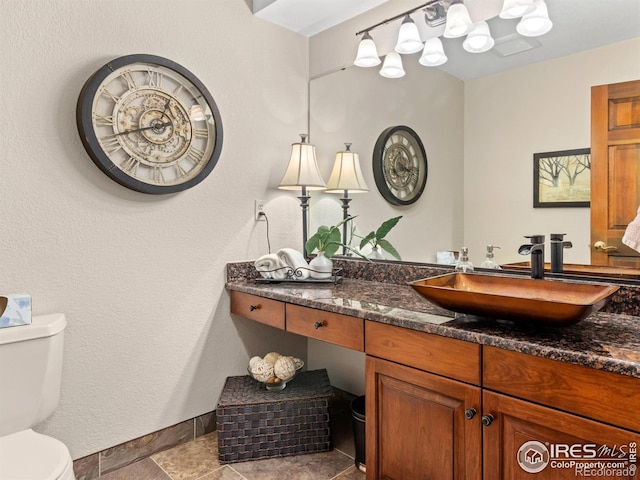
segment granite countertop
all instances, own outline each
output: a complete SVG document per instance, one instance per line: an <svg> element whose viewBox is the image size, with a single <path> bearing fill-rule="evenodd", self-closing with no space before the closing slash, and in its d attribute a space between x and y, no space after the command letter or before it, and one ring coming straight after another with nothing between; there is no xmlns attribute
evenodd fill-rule
<svg viewBox="0 0 640 480"><path fill-rule="evenodd" d="M343 278L340 284L296 283L256 283L253 279L229 275L226 288L281 301L356 317L448 337L459 339L625 375L640 378L640 317L615 313L596 312L573 326L554 328L487 319L466 315L457 315L432 304L419 295L409 285L366 280L359 278Z"/></svg>

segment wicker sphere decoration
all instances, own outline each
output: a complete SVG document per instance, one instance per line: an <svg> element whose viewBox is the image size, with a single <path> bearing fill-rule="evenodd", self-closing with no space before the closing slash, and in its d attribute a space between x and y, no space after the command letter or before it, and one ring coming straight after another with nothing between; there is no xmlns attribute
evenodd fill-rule
<svg viewBox="0 0 640 480"><path fill-rule="evenodd" d="M250 369L254 369L253 368L256 364L258 361L262 360L262 358L258 356L255 356L250 359L249 364Z"/></svg>
<svg viewBox="0 0 640 480"><path fill-rule="evenodd" d="M268 362L263 358L255 363L253 367L251 367L251 372L255 379L261 382L267 382L270 378L274 376L274 371L272 363Z"/></svg>
<svg viewBox="0 0 640 480"><path fill-rule="evenodd" d="M281 355L277 352L268 352L263 358L266 362L270 363L273 366Z"/></svg>
<svg viewBox="0 0 640 480"><path fill-rule="evenodd" d="M293 358L289 356L281 356L276 360L274 367L274 372L277 377L284 381L288 380L294 376L296 372L296 366L295 362Z"/></svg>

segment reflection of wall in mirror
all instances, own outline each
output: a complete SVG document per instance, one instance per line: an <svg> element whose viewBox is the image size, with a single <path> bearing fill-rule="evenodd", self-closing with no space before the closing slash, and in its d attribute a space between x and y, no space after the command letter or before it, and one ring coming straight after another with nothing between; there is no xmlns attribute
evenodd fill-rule
<svg viewBox="0 0 640 480"><path fill-rule="evenodd" d="M576 264L590 264L590 208L558 208L534 209L532 205L532 189L533 153L566 150L590 147L590 108L591 86L612 83L640 78L640 63L623 60L637 57L640 47L640 38L637 38L474 80L465 83L465 217L465 240L471 249L482 249L486 242L503 242L499 260L503 263L526 260L516 253L518 244L523 243L522 235L545 234L548 242L550 233L566 233L565 238L573 243L573 248L564 250L564 262ZM546 248L546 257L550 261L550 248ZM484 215L489 221L480 221Z"/></svg>
<svg viewBox="0 0 640 480"><path fill-rule="evenodd" d="M374 69L349 68L311 81L310 125L311 139L318 149L318 161L323 174L327 177L335 154L347 140L359 154L370 192L352 196L351 211L365 232L394 215L403 214L403 219L393 232L393 242L405 260L435 262L436 250L456 250L463 244L469 247L472 262L480 265L488 244L502 246L495 256L498 264L525 261L516 251L526 235L564 233L574 246L564 252L566 263L589 263L589 208L534 209L532 203L533 153L581 148L590 146L590 86L640 78L640 64L620 60L637 56L640 46L638 38L478 79L463 82L436 69L428 69L405 61L406 77L397 81L381 78ZM389 206L376 191L371 170L371 155L376 138L385 127L404 123L418 132L425 146L429 164L429 176L424 196L410 208ZM317 218L341 218L338 195L320 194L314 200L318 207L312 214L311 229Z"/></svg>
<svg viewBox="0 0 640 480"><path fill-rule="evenodd" d="M389 240L405 260L435 262L436 251L459 247L462 240L462 228L463 92L463 82L435 69L421 72L422 66L406 64L407 76L395 85L372 70L353 67L311 81L311 141L315 144L318 163L324 177L328 177L336 151L343 149L342 142L351 142L353 151L359 154L364 176L370 189L369 193L351 194L350 214L357 215L355 222L357 234L363 235L377 228L382 221L402 214L402 219L389 235ZM427 184L422 196L411 207L396 207L386 202L376 188L372 170L372 153L377 138L388 126L407 125L419 135L425 147L428 165ZM335 224L342 216L338 194L316 194L314 191L311 210L311 232L321 224ZM423 88L426 82L431 88Z"/></svg>

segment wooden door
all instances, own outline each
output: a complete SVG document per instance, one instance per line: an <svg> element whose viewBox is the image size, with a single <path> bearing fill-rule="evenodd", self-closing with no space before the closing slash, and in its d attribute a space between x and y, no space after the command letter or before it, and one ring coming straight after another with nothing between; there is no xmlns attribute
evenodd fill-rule
<svg viewBox="0 0 640 480"><path fill-rule="evenodd" d="M433 479L442 480L479 480L482 474L480 400L480 388L373 357L367 355L366 366L366 457L367 480L380 479L409 480Z"/></svg>
<svg viewBox="0 0 640 480"><path fill-rule="evenodd" d="M587 477L603 479L635 479L638 465L637 451L640 446L640 434L601 423L485 390L483 394L483 415L493 415L493 422L488 426L483 427L483 458L484 478L494 480L559 480Z"/></svg>
<svg viewBox="0 0 640 480"><path fill-rule="evenodd" d="M636 267L640 268L640 253L622 244L621 239L629 222L635 218L640 201L640 80L592 87L591 94L591 265L602 265ZM604 242L606 249L595 249L597 242Z"/></svg>

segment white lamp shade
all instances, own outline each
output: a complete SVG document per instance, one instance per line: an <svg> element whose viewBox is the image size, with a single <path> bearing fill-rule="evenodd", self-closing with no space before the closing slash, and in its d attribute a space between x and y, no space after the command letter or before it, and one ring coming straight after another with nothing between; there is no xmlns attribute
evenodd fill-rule
<svg viewBox="0 0 640 480"><path fill-rule="evenodd" d="M534 10L535 6L535 0L504 0L503 6L499 17L503 19L512 19L521 17L525 14L530 12Z"/></svg>
<svg viewBox="0 0 640 480"><path fill-rule="evenodd" d="M359 155L349 150L347 145L347 150L338 152L336 154L334 166L327 184L327 193L332 193L341 192L348 190L349 192L358 193L368 192L369 190L362 173L359 160Z"/></svg>
<svg viewBox="0 0 640 480"><path fill-rule="evenodd" d="M446 38L457 38L466 35L471 29L473 25L468 11L466 7L463 3L457 3L450 6L447 12L447 17L445 30L443 36Z"/></svg>
<svg viewBox="0 0 640 480"><path fill-rule="evenodd" d="M379 65L381 61L378 55L376 45L367 31L363 36L359 44L356 58L353 64L360 67L371 67Z"/></svg>
<svg viewBox="0 0 640 480"><path fill-rule="evenodd" d="M320 174L317 164L314 145L304 142L306 136L302 135L302 142L292 144L291 157L287 168L278 189L295 190L305 187L309 190L325 190L326 186Z"/></svg>
<svg viewBox="0 0 640 480"><path fill-rule="evenodd" d="M551 30L553 24L549 17L546 3L542 0L536 0L535 5L535 9L531 12L524 15L516 27L517 32L523 36L532 37L543 35Z"/></svg>
<svg viewBox="0 0 640 480"><path fill-rule="evenodd" d="M469 33L463 43L463 48L470 53L480 53L488 51L494 46L495 42L491 35L487 22L483 21L474 24L473 29Z"/></svg>
<svg viewBox="0 0 640 480"><path fill-rule="evenodd" d="M423 44L420 38L419 32L417 27L413 20L407 15L402 23L399 31L397 43L394 50L401 54L412 54L422 50Z"/></svg>
<svg viewBox="0 0 640 480"><path fill-rule="evenodd" d="M424 46L423 52L419 60L419 63L424 66L438 66L444 64L448 59L444 51L442 42L438 36L427 40Z"/></svg>
<svg viewBox="0 0 640 480"><path fill-rule="evenodd" d="M389 78L399 78L404 76L405 74L402 63L402 59L398 53L393 51L386 55L383 65L379 73L384 77Z"/></svg>

